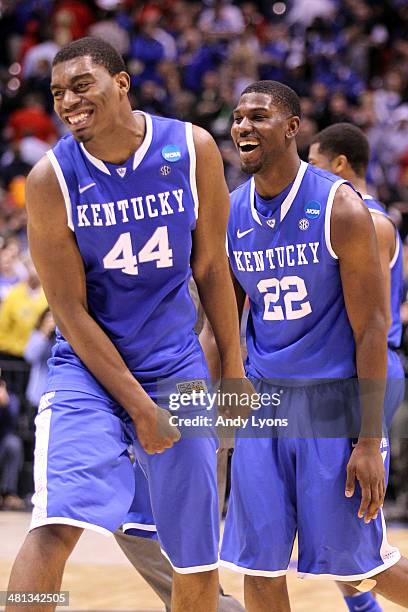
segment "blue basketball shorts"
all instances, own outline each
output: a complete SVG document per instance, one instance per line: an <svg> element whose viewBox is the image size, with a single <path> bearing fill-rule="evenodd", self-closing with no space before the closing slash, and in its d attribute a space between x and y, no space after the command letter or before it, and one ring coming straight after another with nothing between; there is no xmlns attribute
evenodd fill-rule
<svg viewBox="0 0 408 612"><path fill-rule="evenodd" d="M305 415L321 414L319 406L323 408L333 393L328 384L300 387L274 388L260 382L256 391L281 394L281 405L274 409L274 416L287 419L293 431L302 431L306 425L307 436L292 437L274 432L259 434L260 419L270 417L271 411L263 406L257 412L252 429L238 429L232 463L231 491L221 552L221 565L245 574L276 577L287 573L296 534L298 535L298 576L302 578L329 579L344 581L361 580L382 572L400 559L400 551L388 544L384 519L382 512L367 525L357 515L361 499L361 491L358 484L353 498L345 498L346 469L353 447L352 439L345 437L325 437L309 435L314 425L305 423ZM381 450L387 473L389 464L389 448L387 439L383 437ZM336 409L341 410L341 398L336 387L337 398Z"/></svg>
<svg viewBox="0 0 408 612"><path fill-rule="evenodd" d="M399 354L394 350L388 347L387 386L384 405L384 413L387 431L391 425L392 420L398 408L403 401L405 388L405 377Z"/></svg>
<svg viewBox="0 0 408 612"><path fill-rule="evenodd" d="M218 564L219 523L216 478L216 453L218 442L213 429L194 437L184 436L173 447L160 454L148 455L138 442L132 422L126 412L107 395L102 397L98 389L94 394L81 391L57 391L45 393L41 401L36 421L36 439L34 472L35 488L31 529L48 524L66 524L110 534L123 524L145 522L152 533L156 530L163 551L175 569L181 573L192 573L216 568ZM132 516L132 504L136 504L143 519ZM131 447L137 461L137 473L128 453ZM153 397L165 409L167 400Z"/></svg>

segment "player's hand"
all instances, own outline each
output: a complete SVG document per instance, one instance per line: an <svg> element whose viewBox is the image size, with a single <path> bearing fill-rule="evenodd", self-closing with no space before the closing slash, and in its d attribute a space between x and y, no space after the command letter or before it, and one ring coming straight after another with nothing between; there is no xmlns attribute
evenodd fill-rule
<svg viewBox="0 0 408 612"><path fill-rule="evenodd" d="M379 510L383 506L386 488L385 481L385 470L383 461L380 450L380 444L378 440L372 439L368 440L360 440L354 448L347 466L347 478L345 492L346 497L350 497L354 496L356 477L359 482L362 494L360 506L358 512L358 518L364 518L364 522L368 524L371 520L377 518Z"/></svg>
<svg viewBox="0 0 408 612"><path fill-rule="evenodd" d="M218 393L220 401L218 404L219 413L228 418L237 418L235 417L247 418L251 412L252 403L252 396L258 396L252 384L246 377L229 379L222 379L219 386Z"/></svg>
<svg viewBox="0 0 408 612"><path fill-rule="evenodd" d="M181 435L177 427L173 426L169 421L172 413L156 405L152 408L144 412L139 413L133 420L139 442L145 451L149 454L161 453L170 448L180 439Z"/></svg>
<svg viewBox="0 0 408 612"><path fill-rule="evenodd" d="M9 397L6 384L5 381L0 379L0 408L4 407L4 408L8 406L9 404Z"/></svg>

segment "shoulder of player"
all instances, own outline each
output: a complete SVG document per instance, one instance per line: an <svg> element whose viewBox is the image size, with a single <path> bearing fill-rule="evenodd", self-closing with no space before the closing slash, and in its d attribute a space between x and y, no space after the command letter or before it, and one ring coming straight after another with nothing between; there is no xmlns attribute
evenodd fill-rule
<svg viewBox="0 0 408 612"><path fill-rule="evenodd" d="M392 220L385 214L379 211L370 211L380 248L389 252L390 259L392 259L395 250L396 228Z"/></svg>
<svg viewBox="0 0 408 612"><path fill-rule="evenodd" d="M60 187L54 170L50 160L46 154L34 166L27 177L26 184L26 204L28 213L31 218L34 216L40 218L48 214L52 209L53 219L60 209L61 214L65 214L65 207Z"/></svg>
<svg viewBox="0 0 408 612"><path fill-rule="evenodd" d="M215 155L220 158L220 153L218 148L214 139L209 132L199 126L193 124L193 138L198 162L200 160L205 161L212 158Z"/></svg>
<svg viewBox="0 0 408 612"><path fill-rule="evenodd" d="M44 155L33 167L27 177L26 183L26 187L30 192L33 191L33 194L40 192L45 192L59 187L57 178L48 155Z"/></svg>
<svg viewBox="0 0 408 612"><path fill-rule="evenodd" d="M374 234L373 222L367 207L359 196L350 185L344 184L338 187L334 197L331 219L331 231L334 250L338 255L341 247L364 241L364 235Z"/></svg>

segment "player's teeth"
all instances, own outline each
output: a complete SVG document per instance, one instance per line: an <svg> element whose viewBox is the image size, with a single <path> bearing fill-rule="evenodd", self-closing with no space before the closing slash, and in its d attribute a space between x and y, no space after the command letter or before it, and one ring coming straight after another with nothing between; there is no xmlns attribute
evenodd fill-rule
<svg viewBox="0 0 408 612"><path fill-rule="evenodd" d="M82 113L73 117L69 117L69 122L72 124L76 124L82 121L87 118L88 114L86 113Z"/></svg>

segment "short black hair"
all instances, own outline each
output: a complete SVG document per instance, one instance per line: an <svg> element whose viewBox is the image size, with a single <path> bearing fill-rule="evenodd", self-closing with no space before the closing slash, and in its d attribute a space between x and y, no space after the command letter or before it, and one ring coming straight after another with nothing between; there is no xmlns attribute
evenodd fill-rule
<svg viewBox="0 0 408 612"><path fill-rule="evenodd" d="M317 134L313 139L312 144L319 143L319 151L332 157L340 155L345 155L351 167L357 175L364 176L368 166L370 158L370 149L368 141L361 129L354 125L349 123L337 123L327 127Z"/></svg>
<svg viewBox="0 0 408 612"><path fill-rule="evenodd" d="M71 42L65 45L58 51L53 60L52 67L60 63L80 57L89 56L95 64L104 66L111 76L115 75L122 71L126 71L126 66L124 60L114 47L102 39L91 37L84 37Z"/></svg>
<svg viewBox="0 0 408 612"><path fill-rule="evenodd" d="M293 116L301 117L301 111L299 98L294 90L280 82L271 80L262 80L253 83L245 88L241 94L242 95L250 93L258 93L265 94L270 96L274 104L282 108Z"/></svg>

